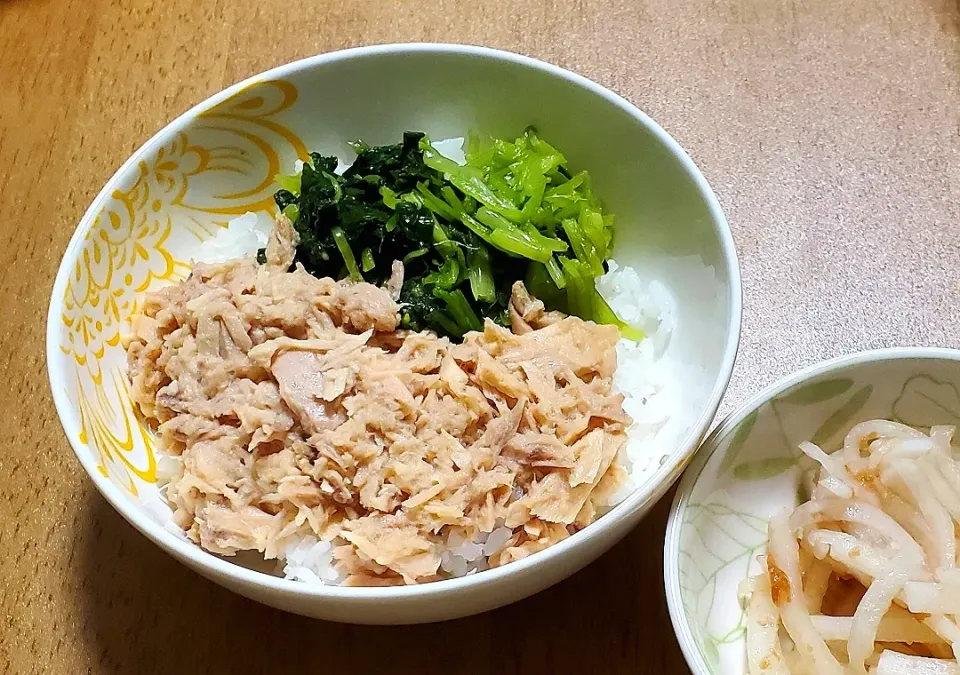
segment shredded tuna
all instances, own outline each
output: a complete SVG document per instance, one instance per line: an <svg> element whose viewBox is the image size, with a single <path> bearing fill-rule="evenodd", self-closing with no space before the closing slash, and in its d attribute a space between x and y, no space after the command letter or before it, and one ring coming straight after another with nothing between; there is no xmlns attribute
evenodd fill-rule
<svg viewBox="0 0 960 675"><path fill-rule="evenodd" d="M334 542L333 561L346 585L384 585L428 582L462 572L452 555L486 560L479 569L510 563L556 543L595 520L605 498L622 483L623 470L614 462L630 422L612 388L618 330L547 311L517 283L511 305L512 331L488 321L481 332L468 334L459 346L435 335L397 330L396 285L402 281L402 265L388 288L315 278L299 268L289 272L297 234L280 222L268 246L265 266L248 261L195 266L188 280L147 296L128 347L132 399L159 434L160 449L183 460L165 490L177 522L198 545L221 556L254 549L270 559L282 556L286 545L308 535Z"/></svg>
<svg viewBox="0 0 960 675"><path fill-rule="evenodd" d="M518 281L513 285L511 301L509 308L512 329L514 333L521 334L558 322L565 316L561 313L554 311L546 311L543 302L530 295L523 283Z"/></svg>
<svg viewBox="0 0 960 675"><path fill-rule="evenodd" d="M288 270L292 265L295 258L296 248L299 242L299 236L290 220L285 215L280 215L276 220L275 225L269 238L265 253L267 264L271 267L283 271Z"/></svg>
<svg viewBox="0 0 960 675"><path fill-rule="evenodd" d="M398 260L393 262L391 270L391 275L386 284L386 288L394 301L398 301L402 289L404 278L404 266L402 262Z"/></svg>

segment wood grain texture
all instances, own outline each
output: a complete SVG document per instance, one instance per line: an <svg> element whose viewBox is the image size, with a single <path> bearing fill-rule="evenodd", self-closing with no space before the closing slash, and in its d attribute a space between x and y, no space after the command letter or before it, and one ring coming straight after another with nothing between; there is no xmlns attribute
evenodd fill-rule
<svg viewBox="0 0 960 675"><path fill-rule="evenodd" d="M320 51L367 43L430 40L476 43L523 52L573 69L621 93L654 117L688 149L720 196L739 244L745 287L745 312L740 356L724 411L776 378L819 359L865 348L895 345L960 346L960 7L956 0L682 0L518 0L511 2L357 0L0 0L0 525L0 673L185 673L349 672L441 673L686 673L664 606L661 563L666 501L618 547L575 577L529 600L482 616L440 625L403 628L360 628L312 621L267 609L222 590L175 563L127 526L93 490L61 433L48 393L43 354L44 316L58 260L84 209L115 168L162 124L223 86L269 67Z"/></svg>

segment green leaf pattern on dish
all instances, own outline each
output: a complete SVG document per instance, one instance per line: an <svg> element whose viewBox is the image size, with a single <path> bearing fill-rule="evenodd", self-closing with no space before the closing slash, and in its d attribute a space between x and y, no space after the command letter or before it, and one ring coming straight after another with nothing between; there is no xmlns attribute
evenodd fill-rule
<svg viewBox="0 0 960 675"><path fill-rule="evenodd" d="M900 394L893 404L892 417L896 420L908 425L919 427L928 427L938 424L960 424L960 394L954 384L939 380L930 375L922 374L909 378L904 384Z"/></svg>
<svg viewBox="0 0 960 675"><path fill-rule="evenodd" d="M822 402L840 396L853 386L853 380L848 378L836 378L818 381L801 386L780 397L776 400L797 405L808 405Z"/></svg>
<svg viewBox="0 0 960 675"><path fill-rule="evenodd" d="M765 545L766 520L737 510L725 504L728 496L718 492L708 503L687 505L684 520L685 535L680 541L680 583L685 611L696 618L696 624L709 627L709 632L697 636L709 658L711 668L715 670L719 661L718 646L736 641L741 636L745 626L742 615L731 620L717 608L717 588L725 585L725 580L718 585L718 581L746 576L752 564L756 565L756 556Z"/></svg>
<svg viewBox="0 0 960 675"><path fill-rule="evenodd" d="M712 636L708 636L704 643L704 654L711 668L718 668L720 658L716 639Z"/></svg>
<svg viewBox="0 0 960 675"><path fill-rule="evenodd" d="M740 422L728 447L725 453L719 469L720 473L724 474L733 466L737 458L752 430L757 420L760 410L759 408L751 413Z"/></svg>
<svg viewBox="0 0 960 675"><path fill-rule="evenodd" d="M733 471L733 475L740 480L751 481L761 480L777 476L796 465L796 460L792 457L775 457L738 464Z"/></svg>
<svg viewBox="0 0 960 675"><path fill-rule="evenodd" d="M869 384L860 389L846 402L824 421L811 438L811 442L817 445L831 450L827 443L840 432L845 434L849 429L851 419L865 406L870 397L874 387Z"/></svg>
<svg viewBox="0 0 960 675"><path fill-rule="evenodd" d="M795 465L797 456L794 444L788 439L788 435L784 429L778 405L784 404L810 406L829 401L847 392L855 384L851 378L832 378L803 385L792 390L772 401L769 406L762 406L745 418L738 426L720 464L719 472L721 476L732 470L736 478L747 481L756 481L777 476ZM753 430L761 413L773 412L773 419L779 429L781 441L786 445L784 456L766 457L742 462L737 461ZM848 418L857 412L869 396L870 392L861 390L854 398L861 401L858 406L853 399L836 411L824 424L828 433L833 425L829 423Z"/></svg>

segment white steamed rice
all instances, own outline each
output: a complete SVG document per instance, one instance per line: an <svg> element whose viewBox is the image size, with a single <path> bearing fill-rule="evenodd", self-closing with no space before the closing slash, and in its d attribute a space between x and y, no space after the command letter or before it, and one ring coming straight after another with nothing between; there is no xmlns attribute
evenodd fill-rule
<svg viewBox="0 0 960 675"><path fill-rule="evenodd" d="M226 229L220 230L212 237L201 243L193 257L193 261L213 264L226 262L232 259L252 255L266 246L274 223L267 214L256 214L248 212L229 221Z"/></svg>
<svg viewBox="0 0 960 675"><path fill-rule="evenodd" d="M685 429L679 412L682 403L674 365L664 355L674 329L676 318L675 300L666 286L658 280L645 280L633 269L610 260L608 273L598 279L596 288L620 319L643 332L646 337L640 343L622 338L617 345L618 366L614 378L614 388L625 396L623 407L635 422L628 430L628 440L618 460L628 473L626 484L611 498L608 509L620 502L652 475L675 447ZM252 255L266 245L272 222L266 214L247 213L230 221L227 227L200 245L194 257L195 262L217 263ZM341 579L333 564L333 543L310 537L299 537L286 546L281 559L284 578L312 584L337 584ZM511 531L499 524L490 534L482 533L477 541L464 540L456 533L449 535L447 551L441 556L441 569L454 576L465 576L486 569L486 557L498 551L511 536ZM178 458L163 457L158 460L159 492L143 499L145 509L168 530L185 539L185 534L172 521L172 513L164 497L162 484L179 470ZM463 163L462 139L452 139L434 144L444 155Z"/></svg>

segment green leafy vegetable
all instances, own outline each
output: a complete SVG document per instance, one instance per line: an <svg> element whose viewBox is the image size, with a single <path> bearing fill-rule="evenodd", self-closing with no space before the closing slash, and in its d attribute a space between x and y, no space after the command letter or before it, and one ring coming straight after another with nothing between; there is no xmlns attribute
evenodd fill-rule
<svg viewBox="0 0 960 675"><path fill-rule="evenodd" d="M364 248L361 258L361 268L364 273L368 273L375 268L375 262L370 248Z"/></svg>
<svg viewBox="0 0 960 675"><path fill-rule="evenodd" d="M473 297L479 302L493 303L496 298L496 291L493 274L490 262L490 255L486 245L478 244L469 253L467 257L468 267L468 276Z"/></svg>
<svg viewBox="0 0 960 675"><path fill-rule="evenodd" d="M603 213L586 172L569 173L565 156L529 128L516 141L472 139L464 166L441 155L421 132L407 132L400 143L374 147L361 142L351 144L358 155L347 171L337 174L338 158L312 153L299 174L277 177L276 203L301 236L295 259L314 274L384 284L396 259L405 263L405 278L400 294L402 326L413 330L431 329L457 338L467 331L481 329L485 318L507 324L511 284L520 279L550 308L571 312L586 319L617 325L626 336L640 338L639 332L623 324L595 290L595 278L604 272L612 241L613 217Z"/></svg>
<svg viewBox="0 0 960 675"><path fill-rule="evenodd" d="M356 281L362 281L363 278L358 267L347 238L342 228L335 226L331 231L335 243L344 261L347 270L348 270L350 277Z"/></svg>

